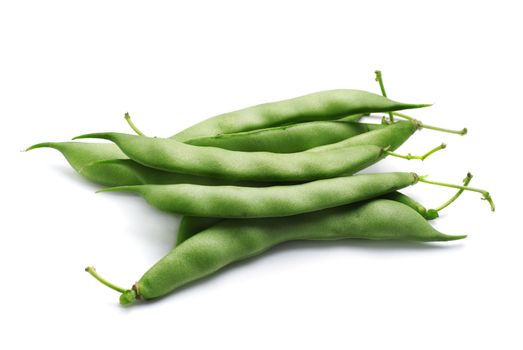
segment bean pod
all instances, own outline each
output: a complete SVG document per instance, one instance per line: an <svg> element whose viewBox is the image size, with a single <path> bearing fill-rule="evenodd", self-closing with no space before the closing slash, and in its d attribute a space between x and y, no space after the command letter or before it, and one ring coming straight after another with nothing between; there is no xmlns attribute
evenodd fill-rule
<svg viewBox="0 0 523 350"><path fill-rule="evenodd" d="M114 191L129 191L139 194L145 198L148 203L161 210L185 215L222 218L251 218L289 216L352 203L376 197L415 184L419 178L415 173L403 172L389 173L366 174L318 180L301 184L264 187L259 188L238 186L210 186L186 184L164 185L149 185L127 186L103 189L99 192Z"/></svg>
<svg viewBox="0 0 523 350"><path fill-rule="evenodd" d="M205 147L188 145L171 139L155 138L118 133L107 132L82 135L76 138L97 138L113 141L130 158L143 165L157 169L171 172L195 175L227 178L233 180L262 181L307 181L354 173L365 168L383 158L385 154L381 148L373 145L365 145L350 147L345 147L311 153L302 152L292 153L246 152L231 151L213 147Z"/></svg>
<svg viewBox="0 0 523 350"><path fill-rule="evenodd" d="M353 238L379 240L438 241L448 241L461 239L467 236L446 235L433 228L424 218L411 208L401 203L384 199L378 199L362 203L328 209L321 211L283 218L224 220L204 231L190 238L175 248L144 274L132 289L125 291L119 299L122 304L132 304L137 298L152 299L163 296L188 283L213 273L227 265L246 258L258 255L274 246L286 241L299 240L332 240Z"/></svg>
<svg viewBox="0 0 523 350"><path fill-rule="evenodd" d="M287 100L263 104L224 114L205 120L173 136L175 140L183 142L195 138L253 130L282 125L314 120L318 121L325 120L335 120L349 115L362 113L385 112L425 107L430 105L424 104L409 104L393 101L382 96L359 90L339 89L319 92Z"/></svg>

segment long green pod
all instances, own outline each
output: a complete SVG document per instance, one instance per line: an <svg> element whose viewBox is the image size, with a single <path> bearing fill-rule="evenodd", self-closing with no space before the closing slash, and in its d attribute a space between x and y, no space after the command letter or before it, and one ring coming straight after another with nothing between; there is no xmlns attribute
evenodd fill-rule
<svg viewBox="0 0 523 350"><path fill-rule="evenodd" d="M221 218L215 218L195 216L183 216L180 222L176 235L176 240L175 245L178 245L194 235L214 225L225 219ZM412 198L398 191L395 191L379 196L379 198L397 201L410 207L416 211L426 219L429 220L436 218L433 216L427 215L427 210L423 205Z"/></svg>
<svg viewBox="0 0 523 350"><path fill-rule="evenodd" d="M324 178L328 178L346 174L352 174L380 160L385 154L384 150L374 145L367 145L339 148L322 152L309 153L303 152L291 153L245 152L232 151L214 147L205 147L188 145L171 139L155 138L118 133L107 132L82 135L76 138L98 138L113 141L130 158L143 165L157 169L173 172L195 175L226 178L233 180L260 181L307 181Z"/></svg>
<svg viewBox="0 0 523 350"><path fill-rule="evenodd" d="M175 140L183 142L195 138L253 130L282 125L314 120L334 120L349 115L363 113L384 112L425 107L430 105L424 104L409 104L393 101L382 96L361 90L339 89L319 92L286 100L258 105L213 117L203 121L173 136Z"/></svg>
<svg viewBox="0 0 523 350"><path fill-rule="evenodd" d="M303 151L316 147L329 144L336 143L366 132L386 127L385 125L354 122L338 121L318 121L314 122L306 122L257 130L192 139L185 142L192 145L217 147L235 151L245 151L250 152L263 151L279 153L291 153Z"/></svg>
<svg viewBox="0 0 523 350"><path fill-rule="evenodd" d="M151 205L163 211L172 212L184 215L223 218L252 218L289 216L352 203L372 198L415 184L419 178L415 173L403 172L389 173L364 174L319 180L301 184L264 187L222 186L208 186L187 184L165 185L145 185L116 187L104 189L98 192L115 191L127 191L139 194Z"/></svg>
<svg viewBox="0 0 523 350"><path fill-rule="evenodd" d="M121 304L129 304L134 302L136 298L151 299L161 297L190 282L207 276L234 262L258 255L283 242L297 240L334 240L351 238L377 240L440 241L448 241L461 239L467 236L446 235L433 228L421 215L411 208L399 202L383 199L378 199L365 202L284 218L224 220L190 238L175 248L145 273L131 290L124 291L120 299Z"/></svg>

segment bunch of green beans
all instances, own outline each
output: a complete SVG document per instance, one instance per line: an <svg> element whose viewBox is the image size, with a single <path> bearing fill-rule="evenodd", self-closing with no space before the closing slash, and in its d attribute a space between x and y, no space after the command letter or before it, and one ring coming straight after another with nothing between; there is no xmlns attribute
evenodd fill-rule
<svg viewBox="0 0 523 350"><path fill-rule="evenodd" d="M90 181L106 186L98 192L127 191L138 194L154 207L183 216L178 231L175 247L146 272L130 289L121 288L101 278L92 266L85 269L105 285L120 292L120 304L128 305L139 299L146 300L161 297L190 282L208 275L231 263L259 254L280 243L293 240L330 240L354 238L374 240L447 241L463 239L466 235L448 235L435 230L428 221L438 217L440 211L456 200L466 190L481 193L494 211L494 205L489 192L468 186L473 175L467 174L462 186L432 181L411 172L400 172L355 174L388 156L422 160L446 146L442 144L422 155L400 154L394 152L419 129L424 128L464 135L467 129L457 131L427 125L398 111L430 106L396 102L386 97L381 74L378 70L375 76L380 85L382 96L359 90L338 90L324 91L287 100L259 105L209 118L169 138L147 137L135 126L127 113L125 118L136 134L110 132L92 133L79 136L74 139L94 138L109 140L113 143L57 142L38 143L27 149L53 148L61 152L77 173ZM459 191L441 206L428 210L414 199L397 191L420 182L455 188ZM359 121L364 116L383 112L388 114L380 123L366 123Z"/></svg>

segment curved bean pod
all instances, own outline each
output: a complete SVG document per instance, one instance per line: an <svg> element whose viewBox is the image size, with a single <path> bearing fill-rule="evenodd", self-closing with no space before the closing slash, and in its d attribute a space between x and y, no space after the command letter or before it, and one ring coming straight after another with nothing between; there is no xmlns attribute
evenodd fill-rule
<svg viewBox="0 0 523 350"><path fill-rule="evenodd" d="M359 90L339 89L319 92L291 99L258 105L232 112L219 115L203 121L173 136L175 140L183 142L195 138L253 130L282 125L314 120L332 120L341 118L345 116L360 113L384 112L425 107L430 105L424 104L407 104L394 101L379 95Z"/></svg>
<svg viewBox="0 0 523 350"><path fill-rule="evenodd" d="M185 143L198 146L211 146L236 151L242 151L251 152L262 151L278 153L291 153L298 152L320 146L338 142L369 131L383 128L387 126L380 124L373 124L352 122L336 121L317 121L315 122L307 122L282 126L230 134L225 134L209 137L205 137L188 140Z"/></svg>
<svg viewBox="0 0 523 350"><path fill-rule="evenodd" d="M245 152L231 151L213 147L204 147L188 145L171 139L155 138L108 132L83 135L75 138L98 138L113 141L130 158L143 165L157 169L179 173L215 177L221 177L236 180L261 181L306 181L333 177L344 174L352 174L378 161L385 155L382 149L373 145L367 145L339 148L323 152L307 153L303 152L293 153Z"/></svg>
<svg viewBox="0 0 523 350"><path fill-rule="evenodd" d="M257 255L283 242L295 240L332 240L353 238L379 240L442 241L458 240L467 236L445 235L432 227L424 218L411 208L401 203L383 199L379 199L366 202L283 218L225 220L194 236L175 248L144 274L131 290L125 291L120 298L121 304L129 304L134 302L136 298L149 299L161 297L190 282L213 273L227 265L240 260Z"/></svg>
<svg viewBox="0 0 523 350"><path fill-rule="evenodd" d="M401 172L391 173L363 174L359 175L318 180L302 184L293 185L264 187L260 188L235 186L207 186L187 184L167 185L145 185L116 187L104 189L98 192L117 191L129 191L143 196L148 203L161 210L185 215L221 218L252 218L290 216L352 203L372 198L415 184L419 178L415 173Z"/></svg>

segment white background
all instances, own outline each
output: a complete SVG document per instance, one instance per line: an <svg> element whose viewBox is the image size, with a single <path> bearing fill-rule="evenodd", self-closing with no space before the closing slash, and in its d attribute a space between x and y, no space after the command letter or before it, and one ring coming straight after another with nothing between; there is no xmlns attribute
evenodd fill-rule
<svg viewBox="0 0 523 350"><path fill-rule="evenodd" d="M0 7L0 83L2 216L0 243L2 344L7 348L115 348L238 349L242 348L423 349L489 348L521 349L522 297L521 276L523 237L521 230L521 109L522 91L521 14L516 1L424 2L416 1L262 2L196 1L180 6L169 1L2 1ZM399 150L419 154L443 141L449 147L423 163L388 158L373 171L413 170L437 180L460 182L468 170L474 173L473 185L489 189L498 207L494 214L476 193L467 193L443 214L435 226L447 233L470 234L466 241L429 245L373 242L297 243L283 245L262 256L236 265L154 303L125 308L118 306L118 294L97 283L82 268L93 263L102 275L120 285L129 286L173 245L178 218L149 208L142 199L129 195L93 194L98 187L79 178L56 151L43 149L21 154L23 148L40 141L64 141L82 133L101 131L129 131L122 117L127 110L145 133L166 137L207 117L264 102L279 100L326 89L357 88L380 93L372 72L381 68L389 96L404 102L435 102L433 107L411 113L429 124L453 128L469 127L469 135L463 137L421 130ZM429 207L438 205L454 191L420 184L407 190Z"/></svg>

